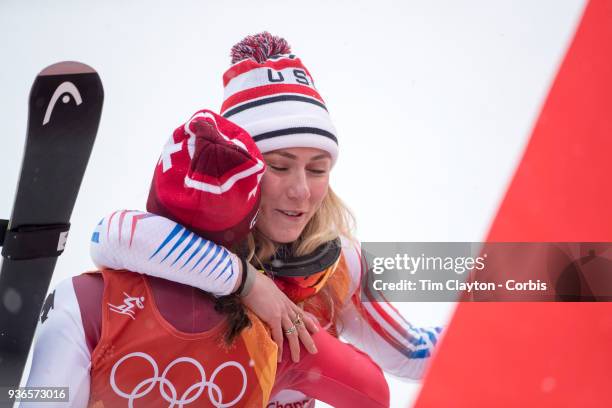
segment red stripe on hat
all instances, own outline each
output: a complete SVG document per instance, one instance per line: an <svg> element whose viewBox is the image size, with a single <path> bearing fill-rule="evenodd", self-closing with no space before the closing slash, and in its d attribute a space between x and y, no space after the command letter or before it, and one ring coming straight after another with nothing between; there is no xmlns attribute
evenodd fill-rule
<svg viewBox="0 0 612 408"><path fill-rule="evenodd" d="M226 87L229 82L234 78L253 69L264 68L271 68L277 70L281 70L287 68L298 68L303 70L312 78L308 70L304 66L299 58L292 59L286 58L278 60L267 60L264 64L260 64L253 60L249 59L243 61L229 68L223 75L223 86Z"/></svg>
<svg viewBox="0 0 612 408"><path fill-rule="evenodd" d="M221 108L221 113L223 113L234 106L252 99L276 94L287 93L293 93L300 94L312 97L323 103L325 103L318 92L308 86L292 84L275 84L271 85L268 85L251 88L237 93L226 99Z"/></svg>

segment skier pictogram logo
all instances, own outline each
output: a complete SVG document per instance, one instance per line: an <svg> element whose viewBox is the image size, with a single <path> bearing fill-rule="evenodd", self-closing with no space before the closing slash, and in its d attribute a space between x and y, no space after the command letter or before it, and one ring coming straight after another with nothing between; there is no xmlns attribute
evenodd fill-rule
<svg viewBox="0 0 612 408"><path fill-rule="evenodd" d="M108 303L110 310L115 312L121 314L127 315L135 321L135 308L144 309L144 304L145 296L138 297L134 297L124 292L123 293L125 296L123 304L119 306Z"/></svg>

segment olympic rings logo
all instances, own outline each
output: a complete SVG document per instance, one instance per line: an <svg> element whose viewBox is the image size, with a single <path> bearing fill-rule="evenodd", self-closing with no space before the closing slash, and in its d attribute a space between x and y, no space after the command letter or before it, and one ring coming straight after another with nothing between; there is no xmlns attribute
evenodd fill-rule
<svg viewBox="0 0 612 408"><path fill-rule="evenodd" d="M214 406L220 408L230 407L236 404L245 394L247 383L247 375L243 366L235 361L228 361L218 366L207 381L204 368L197 360L187 357L180 357L172 361L164 370L161 376L159 376L159 368L155 360L148 354L141 352L134 352L124 356L114 364L110 376L110 384L116 394L128 400L128 407L133 408L135 400L143 397L151 392L159 381L159 391L162 397L170 404L168 408L172 408L176 405L180 408L191 403L199 398L207 387L208 389L208 397ZM154 373L152 377L145 379L139 383L128 393L123 391L117 386L115 378L116 372L120 365L129 359L138 357L144 359L152 366ZM238 396L233 400L227 403L222 403L222 389L214 383L216 377L225 367L236 367L240 372L243 378L242 388ZM175 386L166 377L171 368L180 363L187 363L197 367L202 380L188 387L179 399Z"/></svg>

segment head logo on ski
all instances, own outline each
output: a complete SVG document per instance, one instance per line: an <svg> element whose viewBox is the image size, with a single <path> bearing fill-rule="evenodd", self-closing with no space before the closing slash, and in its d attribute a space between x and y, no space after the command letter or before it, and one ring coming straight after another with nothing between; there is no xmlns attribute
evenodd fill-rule
<svg viewBox="0 0 612 408"><path fill-rule="evenodd" d="M69 94L63 96L62 101L65 104L69 103L70 99L69 95L73 98L77 106L82 103L82 98L76 86L72 82L66 81L59 85L55 91L47 107L43 121L43 126L47 124L50 120L52 112L60 96L64 94Z"/></svg>

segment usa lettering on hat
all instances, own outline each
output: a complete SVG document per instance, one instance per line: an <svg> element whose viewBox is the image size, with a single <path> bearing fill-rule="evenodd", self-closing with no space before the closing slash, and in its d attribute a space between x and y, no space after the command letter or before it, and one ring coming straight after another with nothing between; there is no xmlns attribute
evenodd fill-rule
<svg viewBox="0 0 612 408"><path fill-rule="evenodd" d="M301 147L319 148L329 153L334 164L338 154L338 143L336 132L324 102L316 88L312 77L299 58L294 55L286 41L267 32L250 36L232 47L232 66L223 74L224 96L221 114L249 132L257 144L262 153L284 148Z"/></svg>

